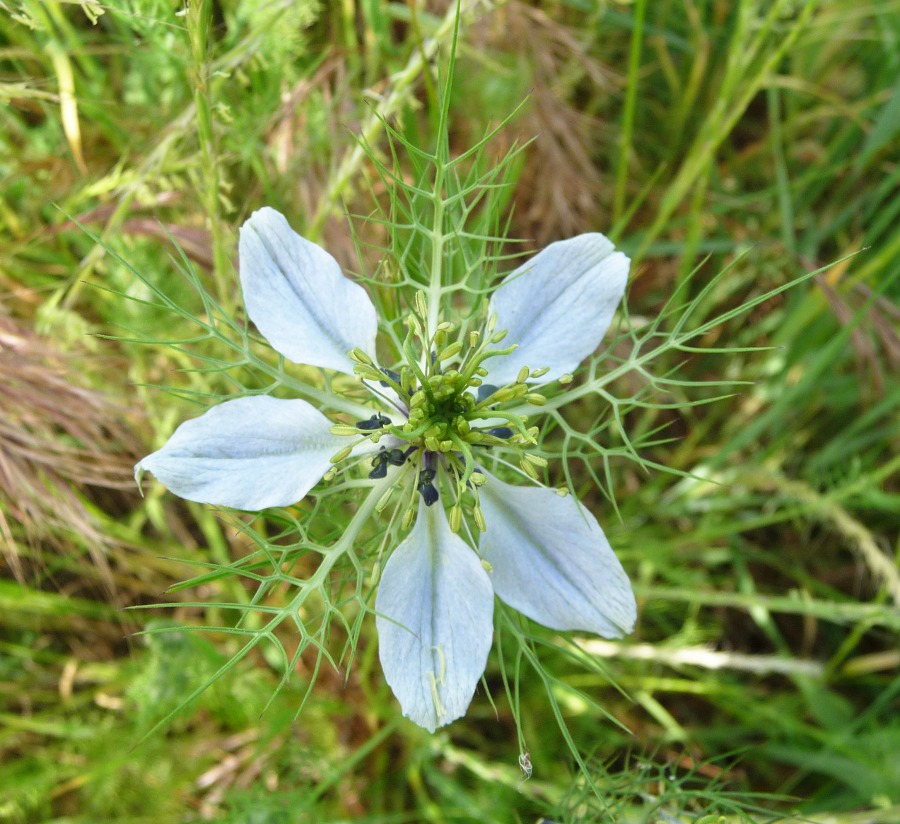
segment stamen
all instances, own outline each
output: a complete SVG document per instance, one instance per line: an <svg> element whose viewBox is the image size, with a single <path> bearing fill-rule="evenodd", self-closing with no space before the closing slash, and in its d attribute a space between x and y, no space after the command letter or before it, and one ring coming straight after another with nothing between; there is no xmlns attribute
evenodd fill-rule
<svg viewBox="0 0 900 824"><path fill-rule="evenodd" d="M389 378L392 383L398 386L401 384L401 378L400 374L389 369L381 368L381 372ZM392 385L388 381L380 380L379 383L385 387L389 387Z"/></svg>
<svg viewBox="0 0 900 824"><path fill-rule="evenodd" d="M357 422L356 423L356 429L364 431L371 431L383 428L391 423L390 419L379 413L366 420Z"/></svg>
<svg viewBox="0 0 900 824"><path fill-rule="evenodd" d="M368 478L373 480L386 478L387 472L387 462L384 460L382 455L378 455L373 460L373 469L368 473Z"/></svg>

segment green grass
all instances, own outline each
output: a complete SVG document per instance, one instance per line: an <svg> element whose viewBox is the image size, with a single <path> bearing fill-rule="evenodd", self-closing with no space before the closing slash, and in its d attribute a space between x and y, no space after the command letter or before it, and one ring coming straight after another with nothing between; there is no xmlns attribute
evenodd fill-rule
<svg viewBox="0 0 900 824"><path fill-rule="evenodd" d="M205 312L175 242L224 313L242 311L234 261L237 227L259 205L275 206L352 271L375 271L384 230L367 216L392 201L371 157L391 163L386 123L417 146L433 146L439 134L433 102L447 67L454 18L420 3L225 2L181 8L163 0L62 4L27 0L0 16L0 539L0 822L334 822L685 821L793 820L890 822L900 820L900 614L898 444L900 400L900 151L900 2L608 2L464 3L449 129L451 154L460 154L512 114L490 145L498 160L520 145L499 199L512 236L538 246L583 231L605 231L635 259L627 308L634 327L672 332L680 314L662 316L669 300L692 308L691 329L711 325L692 346L662 354L651 374L673 379L649 406L628 406L622 422L649 472L633 461L590 396L565 410L569 426L596 431L607 454L569 463L573 484L592 506L635 584L641 617L635 634L621 643L567 642L505 610L485 679L497 712L480 689L466 717L431 737L406 721L382 678L372 617L364 621L352 669L302 655L283 685L277 645L260 645L151 733L240 650L232 609L254 597L247 581L208 573L248 556L254 544L230 519L152 487L140 498L130 468L206 399L237 390L224 373L195 371L199 362L175 347L137 343L197 337L197 327L160 307L155 288L195 315ZM535 774L522 781L519 738L503 681L514 675L516 710ZM608 387L615 397L646 397L648 376L632 371ZM209 336L184 347L212 367L229 354ZM739 315L735 310L771 291L777 294ZM606 365L627 359L625 336ZM282 629L277 642L292 650L299 639ZM338 630L330 653L340 659L344 639Z"/></svg>

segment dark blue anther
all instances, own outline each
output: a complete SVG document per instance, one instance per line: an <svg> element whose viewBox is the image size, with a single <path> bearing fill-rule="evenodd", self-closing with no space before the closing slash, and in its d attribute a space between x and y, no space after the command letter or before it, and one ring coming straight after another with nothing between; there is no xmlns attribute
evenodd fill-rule
<svg viewBox="0 0 900 824"><path fill-rule="evenodd" d="M372 464L373 468L367 476L371 479L381 479L386 477L388 465L398 466L402 465L406 462L407 458L406 454L401 450L397 448L387 450L383 445L377 454L372 460Z"/></svg>
<svg viewBox="0 0 900 824"><path fill-rule="evenodd" d="M433 505L439 498L439 494L433 482L436 476L436 471L427 467L420 472L417 488L427 506Z"/></svg>
<svg viewBox="0 0 900 824"><path fill-rule="evenodd" d="M401 380L400 374L390 369L382 368L381 367L381 371L393 382L398 385L400 384ZM390 385L387 381L379 381L380 385L385 387L389 387Z"/></svg>
<svg viewBox="0 0 900 824"><path fill-rule="evenodd" d="M513 429L506 427L497 427L486 431L486 434L502 439L507 439L513 436Z"/></svg>
<svg viewBox="0 0 900 824"><path fill-rule="evenodd" d="M382 455L378 455L373 460L373 468L368 475L368 478L373 479L381 479L386 477L387 471L387 462L384 460Z"/></svg>
<svg viewBox="0 0 900 824"><path fill-rule="evenodd" d="M385 416L377 413L367 420L356 422L355 426L358 430L369 431L380 429L389 424L390 424L390 419Z"/></svg>
<svg viewBox="0 0 900 824"><path fill-rule="evenodd" d="M429 507L439 500L439 493L433 484L426 484L424 485L420 484L418 488L421 495L425 503Z"/></svg>

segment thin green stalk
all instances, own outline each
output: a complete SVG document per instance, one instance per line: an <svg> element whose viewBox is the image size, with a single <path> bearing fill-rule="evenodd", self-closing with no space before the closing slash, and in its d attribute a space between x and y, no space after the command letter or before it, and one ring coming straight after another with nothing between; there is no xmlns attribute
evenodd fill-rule
<svg viewBox="0 0 900 824"><path fill-rule="evenodd" d="M768 50L764 62L740 88L738 68L749 69L747 58L733 61L722 85L721 96L703 127L686 154L686 158L665 194L652 224L644 234L640 245L632 256L635 264L639 264L650 246L665 228L674 213L694 187L697 180L713 159L716 152L744 114L748 106L804 31L817 4L817 0L806 0L798 19L787 28L787 33L778 45ZM741 51L743 55L754 55L759 51L788 0L773 4L764 23L755 31L751 43L735 42L732 49ZM735 97L727 93L733 89Z"/></svg>
<svg viewBox="0 0 900 824"><path fill-rule="evenodd" d="M219 160L212 114L212 96L210 86L210 63L208 48L211 29L212 2L199 2L187 4L186 23L190 43L192 60L191 80L194 91L197 135L201 154L200 181L201 197L210 229L213 259L213 273L219 299L226 300L232 269L231 263L225 251L225 237L222 226L220 200L222 182L219 170Z"/></svg>
<svg viewBox="0 0 900 824"><path fill-rule="evenodd" d="M622 122L620 134L615 184L613 216L613 223L617 222L624 212L629 168L629 161L632 151L632 142L640 68L640 63L643 40L643 27L646 9L646 0L637 0L634 9L634 22L629 59L628 81L623 109Z"/></svg>
<svg viewBox="0 0 900 824"><path fill-rule="evenodd" d="M365 147L373 144L384 127L384 122L395 114L411 97L422 75L426 70L425 61L430 60L453 34L457 21L457 7L453 3L433 36L413 52L404 68L390 77L387 86L387 90L373 106L369 116L361 128L355 145L346 152L319 201L319 205L307 228L307 235L313 239L320 237L323 227L340 201L367 155ZM490 0L462 0L459 4L459 19L472 20L479 12L485 13L495 4Z"/></svg>

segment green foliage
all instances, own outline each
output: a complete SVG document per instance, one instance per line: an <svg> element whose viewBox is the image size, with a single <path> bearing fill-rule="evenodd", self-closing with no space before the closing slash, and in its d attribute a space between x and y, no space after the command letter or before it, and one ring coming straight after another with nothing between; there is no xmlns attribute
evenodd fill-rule
<svg viewBox="0 0 900 824"><path fill-rule="evenodd" d="M52 484L38 461L4 464L0 541L11 574L0 581L0 821L895 821L898 808L898 98L896 3L873 0L858 8L839 2L463 4L455 82L440 106L438 90L447 81L454 15L438 16L429 3L24 3L0 19L0 286L17 327L0 326L0 373L9 430L36 433L37 398L58 398L55 374L78 391L116 397L122 407L89 406L99 434L126 427L144 446L123 446L124 435L110 438L67 424L49 428L55 459L81 449L109 473L62 473ZM400 296L412 286L436 295L433 312L474 309L494 277L532 244L500 245L498 237L535 238L540 244L579 231L606 231L635 259L627 313L603 355L571 386L553 389L541 448L550 456L548 480L568 485L596 512L637 587L641 618L636 635L620 644L567 641L504 611L492 660L468 717L432 737L404 722L381 674L369 614L373 561L396 535L366 515L375 503L336 483L331 494L251 522L177 502L156 486L145 499L121 480L134 460L160 444L183 418L216 398L261 391L319 401L326 397L322 377L286 365L245 329L233 265L237 225L259 205L281 210L359 275L388 319L396 348L407 308ZM50 349L27 350L46 391L23 393L9 379L30 338L15 329L38 329ZM74 528L31 530L23 513L64 511ZM44 489L59 506L36 509L23 490ZM525 781L517 758L527 748L534 777Z"/></svg>

